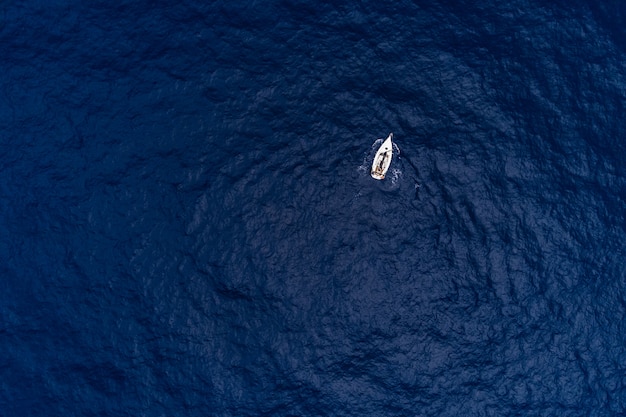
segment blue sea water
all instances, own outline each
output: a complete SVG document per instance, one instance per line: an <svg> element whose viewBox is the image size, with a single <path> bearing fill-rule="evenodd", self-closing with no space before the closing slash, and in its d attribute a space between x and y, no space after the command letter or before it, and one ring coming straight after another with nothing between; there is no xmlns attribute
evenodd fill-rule
<svg viewBox="0 0 626 417"><path fill-rule="evenodd" d="M84 2L59 0L5 2L0 9L0 416L614 416L626 414L626 275L624 267L626 232L626 122L623 117L626 97L626 3L582 1L421 1L326 3L295 1ZM378 143L392 131L398 147L387 179L374 181L368 171Z"/></svg>

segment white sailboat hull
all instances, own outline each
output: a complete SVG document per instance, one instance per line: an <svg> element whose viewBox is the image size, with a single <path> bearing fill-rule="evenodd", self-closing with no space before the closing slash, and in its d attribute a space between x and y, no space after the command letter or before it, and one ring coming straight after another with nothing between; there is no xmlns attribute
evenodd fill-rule
<svg viewBox="0 0 626 417"><path fill-rule="evenodd" d="M393 139L393 133L390 133L386 140L382 144L378 150L374 158L372 165L371 172L371 176L375 179L380 180L384 179L387 172L390 166L393 154L392 147L393 149L392 137Z"/></svg>

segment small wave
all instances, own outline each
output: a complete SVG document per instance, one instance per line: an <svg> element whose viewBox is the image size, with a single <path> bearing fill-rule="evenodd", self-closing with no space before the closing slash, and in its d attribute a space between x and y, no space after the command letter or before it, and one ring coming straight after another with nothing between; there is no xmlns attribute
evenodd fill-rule
<svg viewBox="0 0 626 417"><path fill-rule="evenodd" d="M393 185L396 185L402 176L403 173L401 169L399 168L392 168L391 171L391 181Z"/></svg>
<svg viewBox="0 0 626 417"><path fill-rule="evenodd" d="M362 173L369 173L371 164L375 154L377 150L383 142L383 138L379 138L372 144L370 150L363 154L362 163L357 168L357 172Z"/></svg>

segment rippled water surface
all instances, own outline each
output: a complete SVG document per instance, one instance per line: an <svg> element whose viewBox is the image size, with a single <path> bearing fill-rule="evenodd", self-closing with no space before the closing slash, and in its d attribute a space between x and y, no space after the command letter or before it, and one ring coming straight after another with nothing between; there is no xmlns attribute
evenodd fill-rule
<svg viewBox="0 0 626 417"><path fill-rule="evenodd" d="M538 1L488 2L361 2L351 5L303 2L20 2L0 7L0 173L0 272L0 416L134 415L145 416L612 416L626 413L625 287L626 127L623 115L626 96L626 8L581 1L544 3ZM386 180L376 181L368 175L373 155L387 133L394 132L395 154Z"/></svg>

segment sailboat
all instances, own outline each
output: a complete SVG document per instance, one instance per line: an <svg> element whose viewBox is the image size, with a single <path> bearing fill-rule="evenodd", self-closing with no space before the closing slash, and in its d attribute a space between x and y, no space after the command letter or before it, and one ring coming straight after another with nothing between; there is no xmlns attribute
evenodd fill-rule
<svg viewBox="0 0 626 417"><path fill-rule="evenodd" d="M382 144L376 153L372 165L371 172L371 176L375 179L380 180L384 179L387 172L390 166L393 153L392 152L392 148L393 146L392 141L393 137L393 133L390 133L386 140Z"/></svg>

